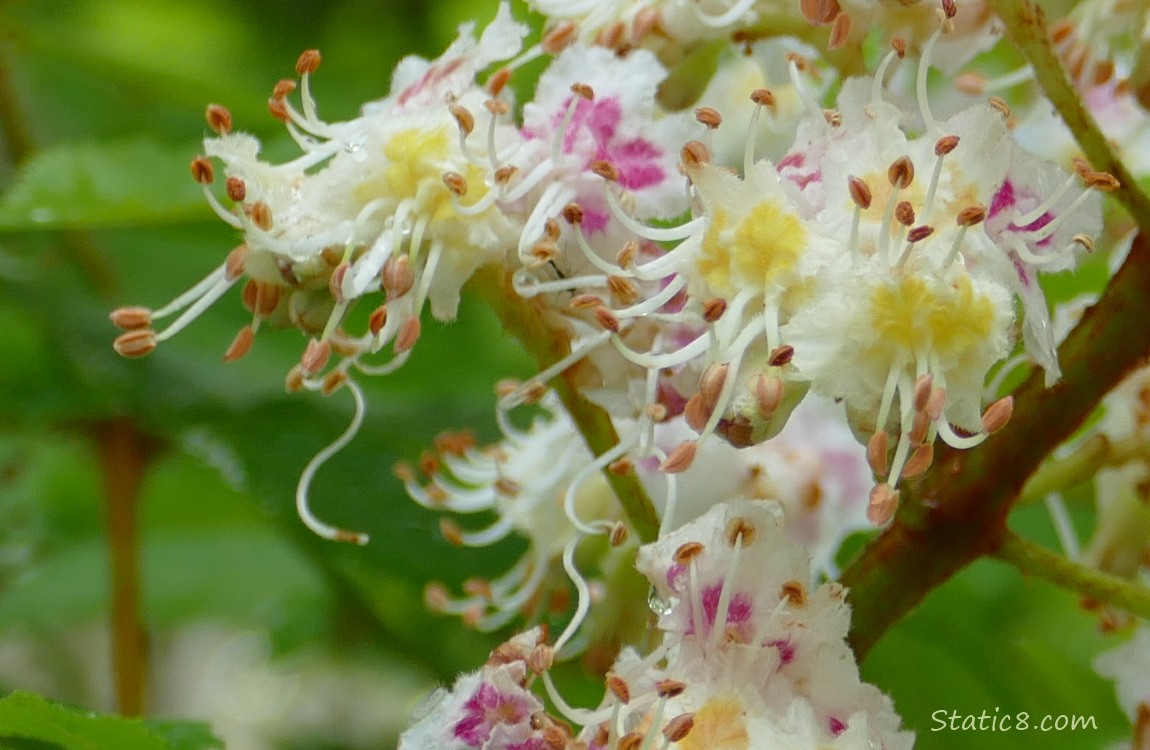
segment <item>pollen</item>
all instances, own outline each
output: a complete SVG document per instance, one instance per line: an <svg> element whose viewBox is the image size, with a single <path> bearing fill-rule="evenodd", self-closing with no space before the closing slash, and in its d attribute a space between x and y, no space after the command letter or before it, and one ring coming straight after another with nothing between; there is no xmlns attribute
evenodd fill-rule
<svg viewBox="0 0 1150 750"><path fill-rule="evenodd" d="M992 334L995 322L995 309L992 301L975 290L968 276L960 276L951 284L940 282L932 283L920 277L907 275L886 284L881 284L873 291L870 301L870 314L878 333L884 341L904 351L935 351L944 357L957 355L978 345Z"/></svg>
<svg viewBox="0 0 1150 750"><path fill-rule="evenodd" d="M789 210L771 201L765 201L755 206L737 226L731 226L728 214L721 210L717 211L704 237L702 252L698 261L698 270L709 285L717 291L731 293L742 287L762 285L765 289L795 268L806 245L807 234L800 220Z"/></svg>

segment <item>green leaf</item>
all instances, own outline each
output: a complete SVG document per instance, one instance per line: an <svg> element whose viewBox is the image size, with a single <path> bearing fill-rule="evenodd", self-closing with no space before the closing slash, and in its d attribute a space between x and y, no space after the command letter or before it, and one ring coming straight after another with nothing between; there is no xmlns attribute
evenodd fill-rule
<svg viewBox="0 0 1150 750"><path fill-rule="evenodd" d="M218 749L223 750L224 744L220 739L214 736L207 725L199 722L156 720L146 720L148 727L154 732L162 736L167 742L171 750L201 750Z"/></svg>
<svg viewBox="0 0 1150 750"><path fill-rule="evenodd" d="M17 738L36 740L64 750L171 750L175 747L141 721L112 716L102 716L52 703L34 694L17 691L0 700L0 747L5 746L8 739ZM198 745L178 745L182 750L190 750ZM197 747L213 747L201 744Z"/></svg>
<svg viewBox="0 0 1150 750"><path fill-rule="evenodd" d="M187 166L195 148L192 143L174 147L162 145L147 137L112 142L66 144L47 149L35 155L21 171L12 185L0 198L0 231L15 231L87 228L180 222L209 217L209 213L201 190L191 179Z"/></svg>

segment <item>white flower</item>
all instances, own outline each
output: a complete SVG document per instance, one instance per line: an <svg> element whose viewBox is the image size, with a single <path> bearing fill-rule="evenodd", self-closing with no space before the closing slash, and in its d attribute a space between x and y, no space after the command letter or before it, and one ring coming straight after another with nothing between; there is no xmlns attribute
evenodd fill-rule
<svg viewBox="0 0 1150 750"><path fill-rule="evenodd" d="M1093 663L1094 669L1103 677L1114 680L1119 704L1130 720L1141 727L1150 720L1150 628L1143 624L1136 631L1129 641L1096 657Z"/></svg>

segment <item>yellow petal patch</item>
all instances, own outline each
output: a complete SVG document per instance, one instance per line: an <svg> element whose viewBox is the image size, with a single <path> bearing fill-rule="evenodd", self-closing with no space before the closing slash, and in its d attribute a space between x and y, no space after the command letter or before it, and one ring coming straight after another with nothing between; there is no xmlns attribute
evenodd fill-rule
<svg viewBox="0 0 1150 750"><path fill-rule="evenodd" d="M729 215L720 209L716 211L704 237L703 246L698 262L698 271L711 288L719 293L732 295L744 287L766 290L780 276L794 269L806 245L806 232L800 220L788 209L770 201L765 201L755 206L736 226L731 227Z"/></svg>
<svg viewBox="0 0 1150 750"><path fill-rule="evenodd" d="M397 200L414 199L421 204L429 200L443 199L448 195L442 180L445 160L448 154L448 136L445 127L428 130L412 129L399 132L387 142L383 149L389 163L386 174L389 190ZM428 205L420 208L433 208Z"/></svg>
<svg viewBox="0 0 1150 750"><path fill-rule="evenodd" d="M694 714L694 722L691 731L678 744L679 750L747 750L750 745L743 708L738 698L718 696L710 699Z"/></svg>
<svg viewBox="0 0 1150 750"><path fill-rule="evenodd" d="M907 275L888 283L880 284L871 295L869 315L884 344L908 352L933 351L945 358L956 356L979 346L991 335L994 324L995 312L993 303L986 295L978 294L968 276L960 276L951 284L932 282L916 276Z"/></svg>

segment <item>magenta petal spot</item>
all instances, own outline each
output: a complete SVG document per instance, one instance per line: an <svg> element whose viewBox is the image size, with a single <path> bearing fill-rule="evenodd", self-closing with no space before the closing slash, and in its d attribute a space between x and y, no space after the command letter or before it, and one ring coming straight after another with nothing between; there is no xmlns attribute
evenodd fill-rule
<svg viewBox="0 0 1150 750"><path fill-rule="evenodd" d="M1013 185L1009 179L1006 179L996 192L992 199L988 214L988 218L993 218L1006 209L1011 208L1015 205L1015 198Z"/></svg>
<svg viewBox="0 0 1150 750"><path fill-rule="evenodd" d="M829 730L833 738L836 737L846 730L847 725L833 716L829 718Z"/></svg>
<svg viewBox="0 0 1150 750"><path fill-rule="evenodd" d="M465 715L453 728L454 736L469 746L478 748L487 742L495 725L502 723L516 724L526 719L531 708L523 697L503 694L492 685L483 682L479 688L463 706Z"/></svg>
<svg viewBox="0 0 1150 750"><path fill-rule="evenodd" d="M775 648L779 654L781 666L785 666L793 661L795 654L795 646L788 640L780 640L769 641L766 645Z"/></svg>

